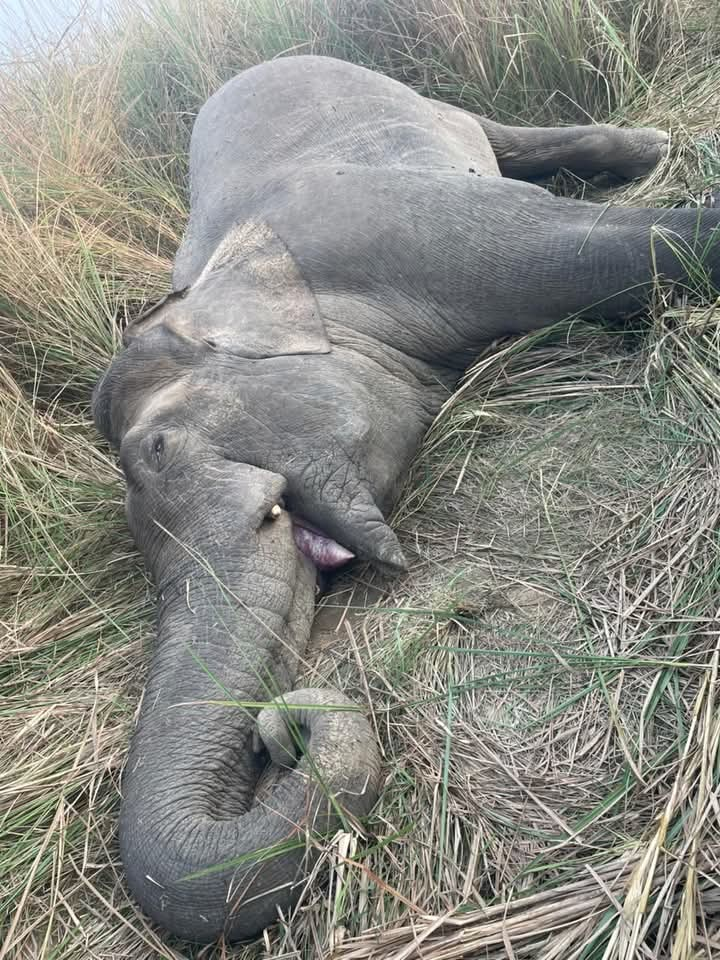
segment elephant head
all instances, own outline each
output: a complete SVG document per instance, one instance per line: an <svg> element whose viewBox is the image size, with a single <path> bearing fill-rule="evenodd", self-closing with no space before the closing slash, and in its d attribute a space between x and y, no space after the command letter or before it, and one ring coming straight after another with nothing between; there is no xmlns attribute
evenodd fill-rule
<svg viewBox="0 0 720 960"><path fill-rule="evenodd" d="M98 426L118 447L127 486L127 522L159 593L157 643L122 783L120 846L129 886L147 913L176 935L195 941L210 941L223 932L229 940L250 938L299 897L313 848L310 833L335 830L344 818L365 815L377 799L380 770L378 750L368 721L342 694L332 690L291 691L311 628L316 590L316 568L333 568L354 554L289 508L294 498L288 477L257 462L267 424L256 425L255 440L245 411L258 390L271 402L251 415L260 420L293 401L292 390L282 399L290 362L312 358L312 342L279 324L280 356L274 356L263 326L270 297L247 294L243 325L227 326L222 304L237 302L231 261L216 266L183 297L172 297L127 334L125 347L96 389L93 408ZM256 795L257 780L269 761L271 776L261 795Z"/></svg>

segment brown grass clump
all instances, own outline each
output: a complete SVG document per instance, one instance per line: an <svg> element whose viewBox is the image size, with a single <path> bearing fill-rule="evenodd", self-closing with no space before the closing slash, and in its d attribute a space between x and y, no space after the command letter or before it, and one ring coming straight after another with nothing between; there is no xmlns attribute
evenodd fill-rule
<svg viewBox="0 0 720 960"><path fill-rule="evenodd" d="M341 832L331 840L299 907L254 945L197 949L169 941L139 914L125 891L115 842L120 776L142 684L153 619L152 592L124 525L122 476L90 424L88 400L93 382L116 348L123 323L164 291L186 216L186 145L195 110L222 81L250 62L289 52L326 52L380 67L423 91L512 122L607 120L669 127L672 155L649 179L612 193L615 202L686 203L720 178L720 72L713 6L656 0L361 0L209 0L204 4L152 0L105 9L103 24L86 13L57 43L5 57L0 108L0 855L0 958L381 958L385 960L533 957L537 960L706 960L720 955L718 630L720 390L720 314L699 264L681 297L659 291L652 314L615 330L570 323L487 350L441 414L410 479L394 520L414 567L407 578L384 585L362 571L339 582L324 603L322 637L317 637L305 680L337 683L368 704L383 748L387 783L364 838ZM608 189L562 176L553 188L599 198Z"/></svg>

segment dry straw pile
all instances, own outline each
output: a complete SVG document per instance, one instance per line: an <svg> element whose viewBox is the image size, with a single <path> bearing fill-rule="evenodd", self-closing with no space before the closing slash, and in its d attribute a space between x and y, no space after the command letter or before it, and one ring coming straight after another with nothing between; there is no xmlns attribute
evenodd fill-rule
<svg viewBox="0 0 720 960"><path fill-rule="evenodd" d="M670 128L672 154L650 179L613 194L614 202L687 203L720 178L720 62L714 4L664 0L189 0L119 1L98 20L85 13L61 38L4 56L0 131L0 958L319 957L386 960L531 957L540 960L697 960L720 956L720 685L720 549L720 316L700 261L687 291L657 289L653 310L618 329L572 323L488 350L437 421L395 518L414 568L366 609L367 572L340 583L326 604L337 625L315 645L305 679L337 682L370 704L387 765L383 798L361 837L333 837L299 908L254 946L197 949L169 944L138 915L123 888L116 846L118 784L152 633L153 595L125 529L121 474L89 423L88 394L128 318L164 291L186 216L186 145L194 113L208 94L243 65L286 52L327 52L377 66L420 89L506 121L545 123L596 119ZM600 198L602 188L558 176L553 188Z"/></svg>

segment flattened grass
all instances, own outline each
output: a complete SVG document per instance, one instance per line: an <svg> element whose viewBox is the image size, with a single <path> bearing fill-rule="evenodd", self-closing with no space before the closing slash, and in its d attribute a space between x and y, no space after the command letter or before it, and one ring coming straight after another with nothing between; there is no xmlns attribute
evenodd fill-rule
<svg viewBox="0 0 720 960"><path fill-rule="evenodd" d="M373 579L361 571L325 601L342 615L305 680L340 684L371 707L386 761L387 783L364 840L342 832L329 844L298 909L255 945L194 951L151 930L125 894L115 843L119 782L152 634L153 596L125 527L121 475L89 423L88 392L118 343L124 322L167 289L171 261L186 219L186 144L197 107L223 80L251 62L288 52L326 52L383 69L418 89L510 122L617 120L671 128L672 155L649 179L614 192L615 202L678 204L702 194L720 175L717 45L712 8L657 0L512 0L334 1L214 0L202 5L154 0L112 7L102 27L87 18L52 51L36 49L5 64L0 119L0 710L0 958L143 957L521 957L563 960L711 957L719 953L717 627L720 401L720 326L712 292L699 274L691 308L659 291L653 313L620 330L568 324L486 352L443 412L419 458L395 519L414 568L368 611L360 605ZM600 198L602 189L559 176L555 188Z"/></svg>

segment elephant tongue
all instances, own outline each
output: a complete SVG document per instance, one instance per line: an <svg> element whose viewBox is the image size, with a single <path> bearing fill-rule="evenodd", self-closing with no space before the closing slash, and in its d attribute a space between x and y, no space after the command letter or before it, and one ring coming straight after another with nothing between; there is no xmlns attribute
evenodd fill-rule
<svg viewBox="0 0 720 960"><path fill-rule="evenodd" d="M343 565L354 558L354 554L305 521L293 518L293 533L295 542L300 551L311 560L319 570L333 570Z"/></svg>

